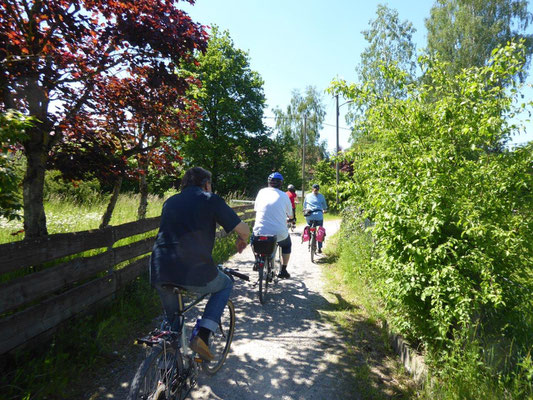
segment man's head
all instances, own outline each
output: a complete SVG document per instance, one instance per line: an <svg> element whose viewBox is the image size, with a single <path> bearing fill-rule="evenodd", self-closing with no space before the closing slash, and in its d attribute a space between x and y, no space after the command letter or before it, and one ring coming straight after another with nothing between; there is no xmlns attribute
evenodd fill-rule
<svg viewBox="0 0 533 400"><path fill-rule="evenodd" d="M281 189L283 181L283 177L279 172L275 172L271 174L270 174L268 178L268 185L271 187L278 188L276 189Z"/></svg>
<svg viewBox="0 0 533 400"><path fill-rule="evenodd" d="M182 191L185 187L196 186L200 187L206 191L211 191L211 185L212 173L200 167L194 167L186 171L182 179L181 186Z"/></svg>
<svg viewBox="0 0 533 400"><path fill-rule="evenodd" d="M318 193L319 189L319 185L317 184L313 184L312 187L313 194L314 192L315 194Z"/></svg>
<svg viewBox="0 0 533 400"><path fill-rule="evenodd" d="M295 192L295 188L294 185L290 184L288 186L288 190L293 193Z"/></svg>

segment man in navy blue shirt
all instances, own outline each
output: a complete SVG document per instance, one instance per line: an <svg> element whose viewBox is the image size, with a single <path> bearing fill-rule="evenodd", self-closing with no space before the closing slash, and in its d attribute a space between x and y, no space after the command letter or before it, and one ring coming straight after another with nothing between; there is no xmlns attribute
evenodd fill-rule
<svg viewBox="0 0 533 400"><path fill-rule="evenodd" d="M159 292L168 322L172 322L178 307L176 296L168 289L163 286L167 282L200 294L211 293L200 322L198 335L191 340L191 348L203 358L209 361L214 358L208 347L209 335L218 328L218 323L231 293L233 282L227 275L217 269L212 258L212 254L215 238L216 224L221 225L227 233L236 232L238 236L236 244L237 249L240 253L246 247L250 233L249 228L225 202L221 197L211 192L211 173L203 168L196 167L187 171L183 178L180 193L169 198L163 205L160 227L155 243L151 259L151 282Z"/></svg>

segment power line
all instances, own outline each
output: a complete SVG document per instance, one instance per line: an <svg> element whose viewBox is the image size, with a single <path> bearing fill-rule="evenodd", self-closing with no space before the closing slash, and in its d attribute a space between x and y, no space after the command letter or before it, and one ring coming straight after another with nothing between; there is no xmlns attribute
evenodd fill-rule
<svg viewBox="0 0 533 400"><path fill-rule="evenodd" d="M297 121L302 120L304 119L301 117L277 117L263 116L263 119L286 119L299 120ZM340 129L346 130L351 132L352 130L351 128L339 126L339 130ZM332 127L336 127L336 125L327 123L322 123L322 125L324 125Z"/></svg>

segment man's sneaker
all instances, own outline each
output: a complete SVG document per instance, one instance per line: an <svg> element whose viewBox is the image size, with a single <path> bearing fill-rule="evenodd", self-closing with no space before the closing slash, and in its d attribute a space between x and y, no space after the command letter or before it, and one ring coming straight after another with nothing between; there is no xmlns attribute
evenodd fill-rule
<svg viewBox="0 0 533 400"><path fill-rule="evenodd" d="M214 358L214 356L207 345L199 336L195 336L190 343L190 348L199 355L201 359L208 361L212 361Z"/></svg>
<svg viewBox="0 0 533 400"><path fill-rule="evenodd" d="M288 273L286 269L282 269L278 275L278 278L283 279L290 278L290 274Z"/></svg>
<svg viewBox="0 0 533 400"><path fill-rule="evenodd" d="M322 253L322 249L319 248L318 251L319 255L320 254Z"/></svg>

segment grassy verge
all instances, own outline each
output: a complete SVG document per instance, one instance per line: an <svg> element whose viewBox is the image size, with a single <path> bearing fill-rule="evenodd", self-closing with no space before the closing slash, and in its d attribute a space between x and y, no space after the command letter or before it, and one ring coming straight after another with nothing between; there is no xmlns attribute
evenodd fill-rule
<svg viewBox="0 0 533 400"><path fill-rule="evenodd" d="M324 251L326 257L322 258L321 262L326 264L322 270L326 279L326 296L332 308L324 312L323 316L331 323L339 329L346 342L349 371L349 383L361 399L405 399L412 398L415 392L414 386L389 344L386 332L382 329L379 321L382 317L376 304L363 285L358 284L358 280L354 279L351 273L353 262L364 262L365 255L359 254L358 258L342 254L338 245L338 233L329 239Z"/></svg>
<svg viewBox="0 0 533 400"><path fill-rule="evenodd" d="M533 362L531 350L527 343L529 339L520 336L504 337L494 337L487 334L491 327L474 327L471 331L458 332L455 341L450 349L440 351L436 350L426 354L426 363L429 367L429 376L425 386L415 394L416 398L449 400L456 399L533 399ZM349 232L341 230L337 245L332 253L336 259L336 266L325 273L333 290L341 291L342 301L338 302L340 308L346 308L345 314L338 314L339 324L355 332L362 325L350 322L357 319L351 315L357 315L361 318L367 318L368 323L387 319L386 313L381 305L374 278L374 271L369 267L372 257L372 238L369 232L358 229ZM523 325L530 327L527 331L531 333L531 323L527 318L529 312L526 306L522 315ZM354 377L365 376L365 368L354 367ZM371 399L373 389L367 389ZM360 309L353 305L360 305Z"/></svg>
<svg viewBox="0 0 533 400"><path fill-rule="evenodd" d="M47 227L49 234L69 232L76 232L94 229L98 229L103 214L107 205L106 198L98 197L91 201L79 202L74 202L68 197L57 195L51 195L44 205L47 219ZM131 194L124 194L119 196L110 224L111 225L119 225L127 222L131 222L137 220L137 210L139 203L139 195ZM23 226L23 221L8 221L0 217L0 243L7 243L18 240L22 240L24 236L22 232ZM148 202L147 217L153 217L160 215L163 202L163 199L155 196L150 196Z"/></svg>

